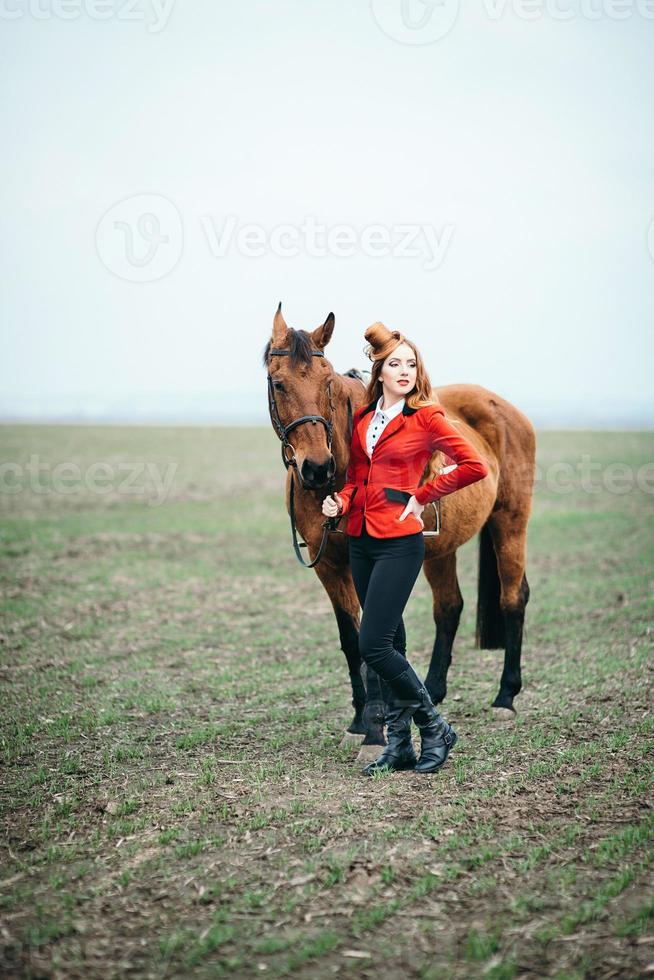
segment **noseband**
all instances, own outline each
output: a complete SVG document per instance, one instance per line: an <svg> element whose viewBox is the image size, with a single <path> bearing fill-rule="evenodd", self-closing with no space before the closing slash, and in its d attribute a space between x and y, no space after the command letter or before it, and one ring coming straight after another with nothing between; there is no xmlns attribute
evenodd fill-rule
<svg viewBox="0 0 654 980"><path fill-rule="evenodd" d="M286 469L292 466L302 487L305 485L298 466L294 447L288 438L289 433L302 424L310 422L314 425L320 422L325 426L328 450L332 454L333 427L335 415L332 388L332 378L330 377L326 385L330 410L329 421L320 415L305 415L294 420L285 427L280 418L275 398L272 377L267 375L269 408L273 425L281 442L281 456ZM329 518L321 525L323 529L322 539L315 559L309 563L304 562L300 549L307 546L305 542L298 542L295 521L294 494L294 479L291 474L289 509L294 550L299 563L308 568L314 567L320 561L326 545L330 531L338 531L337 525L340 518ZM353 417L351 400L348 396L348 435L351 439ZM290 356L290 350L271 348L268 356ZM328 494L333 494L336 483L332 477L327 486ZM310 351L312 356L321 357L325 356L323 351Z"/></svg>

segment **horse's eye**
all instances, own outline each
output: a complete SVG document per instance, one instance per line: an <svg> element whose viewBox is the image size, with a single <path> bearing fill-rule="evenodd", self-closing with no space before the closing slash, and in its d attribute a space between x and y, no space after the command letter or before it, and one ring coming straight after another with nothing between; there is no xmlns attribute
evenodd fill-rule
<svg viewBox="0 0 654 980"><path fill-rule="evenodd" d="M281 391L285 391L284 386L282 382L280 381L273 381L273 386L276 390Z"/></svg>

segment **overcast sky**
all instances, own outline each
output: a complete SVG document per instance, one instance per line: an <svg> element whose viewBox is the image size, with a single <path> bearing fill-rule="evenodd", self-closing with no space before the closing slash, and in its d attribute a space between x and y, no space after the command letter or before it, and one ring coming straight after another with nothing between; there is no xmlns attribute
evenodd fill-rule
<svg viewBox="0 0 654 980"><path fill-rule="evenodd" d="M434 385L468 381L498 391L543 425L651 425L654 303L654 1L640 0L472 0L461 9L454 0L375 0L371 2L159 0L0 0L2 249L3 247L1 417L267 420L266 387L260 360L280 298L289 325L312 330L333 309L337 326L327 354L336 370L365 366L363 331L376 319L402 331L421 347Z"/></svg>

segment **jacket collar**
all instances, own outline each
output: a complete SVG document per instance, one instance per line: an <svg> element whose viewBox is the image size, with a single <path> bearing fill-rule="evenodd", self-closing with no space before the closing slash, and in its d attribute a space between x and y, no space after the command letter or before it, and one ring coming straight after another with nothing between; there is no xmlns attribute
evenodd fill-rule
<svg viewBox="0 0 654 980"><path fill-rule="evenodd" d="M361 414L361 418L370 412L375 411L377 404L377 399L375 399L364 408ZM417 409L409 407L405 400L405 402L401 414L405 416L409 416L415 413Z"/></svg>

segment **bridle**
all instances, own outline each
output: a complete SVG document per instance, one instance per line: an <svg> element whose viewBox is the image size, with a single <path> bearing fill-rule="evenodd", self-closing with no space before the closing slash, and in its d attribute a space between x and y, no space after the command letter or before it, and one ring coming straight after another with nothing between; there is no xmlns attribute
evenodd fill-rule
<svg viewBox="0 0 654 980"><path fill-rule="evenodd" d="M307 415L297 418L288 425L284 426L279 415L274 393L273 380L268 373L268 391L270 412L273 425L282 444L281 448L282 460L287 470L290 464L297 469L295 450L288 438L289 433L303 423L310 422L314 425L319 422L324 425L327 433L327 442L330 455L332 445L334 409L332 393L332 377L327 383L327 388L331 417L329 421L320 415ZM275 355L279 356L290 355L290 350L272 348L269 353L271 357ZM311 356L324 357L324 351L311 351ZM290 458L286 453L290 449L291 453ZM298 470L298 476L302 484L302 479Z"/></svg>
<svg viewBox="0 0 654 980"><path fill-rule="evenodd" d="M272 377L268 372L267 378L270 415L276 432L281 442L281 456L286 469L292 466L301 486L305 486L298 466L294 447L287 437L299 425L310 422L314 425L320 423L325 426L328 450L331 456L332 450L333 432L335 413L332 386L333 377L329 378L326 386L329 404L330 418L326 419L320 415L305 415L294 420L286 426L282 423L276 402ZM318 564L325 549L330 532L344 533L336 527L341 518L328 518L322 523L323 534L316 558L310 563L304 562L300 549L307 546L305 542L298 542L295 520L294 493L294 478L291 474L289 507L293 547L298 560L305 568L311 568ZM348 439L351 439L353 416L351 399L348 395L347 405L348 411ZM271 348L268 356L289 356L291 351L287 349ZM332 476L327 485L327 491L330 496L335 491L335 481ZM311 351L311 356L324 357L324 351Z"/></svg>

